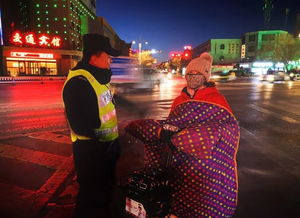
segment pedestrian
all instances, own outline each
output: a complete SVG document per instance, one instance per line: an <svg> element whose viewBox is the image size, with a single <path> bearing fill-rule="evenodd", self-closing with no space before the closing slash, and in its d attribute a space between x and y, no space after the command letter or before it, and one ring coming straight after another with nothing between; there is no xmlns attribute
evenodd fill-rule
<svg viewBox="0 0 300 218"><path fill-rule="evenodd" d="M228 111L232 112L232 111L227 101L223 95L218 91L216 87L215 82L210 81L211 74L211 70L213 58L209 53L204 53L199 57L194 59L190 62L186 68L186 73L185 77L187 85L182 91L180 95L174 100L171 109L172 112L176 106L181 103L187 100L195 100L208 101L217 104L221 105L227 109Z"/></svg>
<svg viewBox="0 0 300 218"><path fill-rule="evenodd" d="M71 138L73 145L73 152L75 167L79 189L75 210L75 217L110 217L110 201L114 184L114 179L116 163L119 157L120 149L118 138L117 120L115 106L110 88L110 82L112 73L110 69L110 56L117 56L121 53L112 48L108 38L98 34L87 34L83 36L83 58L69 73L63 88L63 98L67 120L71 131Z"/></svg>
<svg viewBox="0 0 300 218"><path fill-rule="evenodd" d="M238 147L240 132L237 120L233 114L231 109L225 98L217 89L214 82L210 81L211 71L213 59L211 55L207 53L203 53L200 57L194 59L187 65L185 78L188 85L183 89L181 93L173 102L170 113L166 120L156 120L150 119L134 121L129 124L126 128L127 131L144 142L145 146L145 169L141 170L144 173L159 171L163 168L163 155L166 146L171 146L172 154L170 170L171 172L170 185L172 189L172 200L170 214L173 217L232 217L235 211L237 204L237 172L236 155Z"/></svg>

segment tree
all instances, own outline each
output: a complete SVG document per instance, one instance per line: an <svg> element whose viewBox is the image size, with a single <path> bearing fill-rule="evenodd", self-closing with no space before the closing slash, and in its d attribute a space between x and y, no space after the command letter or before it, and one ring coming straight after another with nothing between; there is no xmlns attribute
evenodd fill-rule
<svg viewBox="0 0 300 218"><path fill-rule="evenodd" d="M157 67L157 69L162 70L169 69L169 62L167 61L163 62L161 62Z"/></svg>
<svg viewBox="0 0 300 218"><path fill-rule="evenodd" d="M181 66L181 58L180 56L176 56L172 58L171 58L169 62L169 66L171 70L179 70Z"/></svg>
<svg viewBox="0 0 300 218"><path fill-rule="evenodd" d="M140 55L137 53L136 53L131 56L138 58L139 59L140 57L140 60L141 66L146 67L152 67L153 64L156 63L156 59L152 57L151 51L145 50L147 51L142 51Z"/></svg>
<svg viewBox="0 0 300 218"><path fill-rule="evenodd" d="M265 42L257 52L257 55L258 59L263 60L267 60L275 62L281 62L287 65L289 61L298 60L300 57L300 43L299 38L295 38L290 34L286 33L288 34L280 34L274 38L276 39L274 40L266 42Z"/></svg>
<svg viewBox="0 0 300 218"><path fill-rule="evenodd" d="M299 49L300 51L299 43L299 39L294 38L291 34L285 34L285 36L283 35L278 39L274 51L274 61L286 63L287 65L288 61L298 60L299 58Z"/></svg>

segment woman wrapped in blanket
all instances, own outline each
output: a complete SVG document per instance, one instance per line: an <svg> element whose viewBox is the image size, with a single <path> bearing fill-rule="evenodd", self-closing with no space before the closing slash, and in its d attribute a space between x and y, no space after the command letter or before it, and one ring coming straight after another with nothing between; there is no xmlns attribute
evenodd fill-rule
<svg viewBox="0 0 300 218"><path fill-rule="evenodd" d="M150 119L133 121L126 128L126 130L145 144L145 161L146 171L156 171L162 168L164 148L166 147L166 143L171 143L173 147L172 152L171 167L172 177L170 181L173 190L170 217L232 217L235 211L237 204L237 196L238 192L236 154L238 147L240 132L238 123L232 111L225 98L216 88L214 82L210 81L211 69L213 59L211 55L207 53L203 53L200 57L194 59L187 65L185 78L187 85L173 102L169 116L166 120L154 120Z"/></svg>

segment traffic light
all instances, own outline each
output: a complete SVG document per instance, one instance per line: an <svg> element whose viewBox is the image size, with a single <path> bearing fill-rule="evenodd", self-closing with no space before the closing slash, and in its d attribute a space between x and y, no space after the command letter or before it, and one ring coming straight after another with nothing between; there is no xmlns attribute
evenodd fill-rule
<svg viewBox="0 0 300 218"><path fill-rule="evenodd" d="M182 56L181 52L176 51L172 51L170 54L171 59L172 58L176 58L174 57L180 58Z"/></svg>
<svg viewBox="0 0 300 218"><path fill-rule="evenodd" d="M188 60L192 58L192 53L190 49L186 49L186 51L185 49L182 55L182 58L186 60Z"/></svg>

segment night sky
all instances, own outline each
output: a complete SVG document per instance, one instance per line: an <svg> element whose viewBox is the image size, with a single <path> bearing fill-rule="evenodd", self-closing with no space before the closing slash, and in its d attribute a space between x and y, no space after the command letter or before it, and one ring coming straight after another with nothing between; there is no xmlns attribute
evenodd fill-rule
<svg viewBox="0 0 300 218"><path fill-rule="evenodd" d="M167 60L171 51L182 51L184 45L191 45L194 47L206 41L211 38L240 38L242 33L261 30L264 30L263 4L263 0L164 0L97 0L97 16L104 16L120 37L127 42L135 40L144 42L148 41L149 45L143 45L143 49L155 49L162 50L162 53L154 56L160 61ZM288 31L293 32L296 16L296 12L300 10L300 0L273 0L274 6L271 17L271 29L285 29L285 9L289 7L290 11L288 22ZM133 45L134 50L138 45Z"/></svg>

